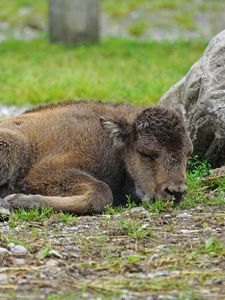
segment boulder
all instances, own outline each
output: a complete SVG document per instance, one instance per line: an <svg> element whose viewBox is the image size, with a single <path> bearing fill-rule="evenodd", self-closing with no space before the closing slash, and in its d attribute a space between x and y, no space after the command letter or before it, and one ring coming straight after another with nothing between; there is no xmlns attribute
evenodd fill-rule
<svg viewBox="0 0 225 300"><path fill-rule="evenodd" d="M186 76L179 81L164 94L160 99L159 104L167 107L179 104L183 105L186 111L186 115L188 124L188 128L194 147L194 153L205 159L207 159L213 167L217 167L225 165L225 30L224 30L213 38L204 52L202 56L190 69Z"/></svg>

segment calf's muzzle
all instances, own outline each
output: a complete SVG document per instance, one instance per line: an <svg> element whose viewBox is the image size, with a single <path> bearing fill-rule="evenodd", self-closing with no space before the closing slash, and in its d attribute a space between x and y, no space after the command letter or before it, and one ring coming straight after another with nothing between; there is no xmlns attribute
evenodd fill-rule
<svg viewBox="0 0 225 300"><path fill-rule="evenodd" d="M179 183L173 184L168 185L165 189L164 188L165 193L174 198L174 204L176 205L180 202L183 197L187 192L187 187L185 181L186 180L180 180Z"/></svg>

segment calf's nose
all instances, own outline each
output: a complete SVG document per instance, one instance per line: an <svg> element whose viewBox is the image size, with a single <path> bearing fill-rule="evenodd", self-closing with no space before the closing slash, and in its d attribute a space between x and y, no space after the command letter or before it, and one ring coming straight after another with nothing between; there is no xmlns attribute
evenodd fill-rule
<svg viewBox="0 0 225 300"><path fill-rule="evenodd" d="M165 190L165 192L169 195L174 197L174 204L178 204L186 193L187 193L187 188L185 182L186 181L180 181L180 183L178 184L172 184L168 186Z"/></svg>

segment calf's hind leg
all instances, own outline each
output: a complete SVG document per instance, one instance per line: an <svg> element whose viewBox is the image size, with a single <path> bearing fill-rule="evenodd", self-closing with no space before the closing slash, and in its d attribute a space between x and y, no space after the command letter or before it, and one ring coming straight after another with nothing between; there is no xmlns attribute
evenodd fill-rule
<svg viewBox="0 0 225 300"><path fill-rule="evenodd" d="M29 195L19 194L10 195L3 199L8 205L12 209L22 208L26 209L46 207L52 208L56 211L70 212L81 215L97 213L101 213L106 205L113 202L113 198L111 190L107 184L94 178L93 176L81 171L72 169L74 170L69 170L61 171L59 177L55 173L56 178L48 179L48 182L45 181L45 185L47 195L39 194ZM44 175L40 178L44 181ZM41 186L40 179L39 180L38 185ZM51 195L54 193L56 194L55 196Z"/></svg>
<svg viewBox="0 0 225 300"><path fill-rule="evenodd" d="M13 184L18 176L24 175L25 171L27 167L27 163L29 147L27 142L24 136L11 130L3 128L0 128L0 186L7 184L11 187L13 187Z"/></svg>

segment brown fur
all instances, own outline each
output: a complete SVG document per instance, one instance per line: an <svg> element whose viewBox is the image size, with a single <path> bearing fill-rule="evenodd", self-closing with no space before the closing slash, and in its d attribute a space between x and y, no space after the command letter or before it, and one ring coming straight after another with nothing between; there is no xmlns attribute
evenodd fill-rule
<svg viewBox="0 0 225 300"><path fill-rule="evenodd" d="M178 110L171 110L160 107L152 107L144 110L123 104L105 104L101 102L70 101L64 103L47 106L28 111L22 115L5 119L0 122L0 197L4 198L0 203L3 207L14 208L30 208L44 206L50 206L57 210L73 212L78 214L101 213L107 203L122 204L126 202L126 195L131 194L134 199L166 197L173 194L178 202L186 190L185 181L185 172L187 157L192 149L191 141L187 134L182 113Z"/></svg>

